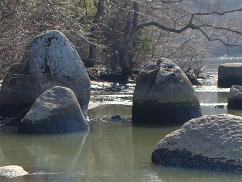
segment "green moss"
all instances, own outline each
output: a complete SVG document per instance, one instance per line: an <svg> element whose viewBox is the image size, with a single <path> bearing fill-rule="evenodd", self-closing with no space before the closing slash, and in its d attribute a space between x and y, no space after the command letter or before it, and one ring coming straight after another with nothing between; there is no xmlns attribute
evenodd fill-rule
<svg viewBox="0 0 242 182"><path fill-rule="evenodd" d="M94 16L96 13L97 9L92 0L87 0L86 2L87 10L89 15Z"/></svg>

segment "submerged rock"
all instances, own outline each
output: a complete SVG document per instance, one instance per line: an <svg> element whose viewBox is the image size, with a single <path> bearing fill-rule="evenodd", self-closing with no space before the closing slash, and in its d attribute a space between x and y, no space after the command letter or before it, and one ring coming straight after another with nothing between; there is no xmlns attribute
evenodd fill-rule
<svg viewBox="0 0 242 182"><path fill-rule="evenodd" d="M183 123L187 121L192 118L201 116L201 112L199 103L197 99L194 94L194 90L191 83L183 71L175 64L166 59L159 65L151 63L144 66L144 67L138 76L134 93L132 113L133 124L146 124L150 125L159 124L157 125L172 124Z"/></svg>
<svg viewBox="0 0 242 182"><path fill-rule="evenodd" d="M19 166L12 165L10 166L6 166L0 167L0 176L6 177L9 178L13 178L27 175L29 173L27 172L23 169L23 168Z"/></svg>
<svg viewBox="0 0 242 182"><path fill-rule="evenodd" d="M112 122L120 122L122 119L123 118L119 115L115 115L111 117Z"/></svg>
<svg viewBox="0 0 242 182"><path fill-rule="evenodd" d="M193 119L183 125L182 128L169 134L163 139L158 143L156 148L152 154L152 162L163 165L176 167L201 169L223 171L238 171L242 172L242 148L241 150L242 142L242 118L237 116L229 115L225 114L223 115L218 115L204 116L200 118Z"/></svg>
<svg viewBox="0 0 242 182"><path fill-rule="evenodd" d="M218 87L225 88L229 88L233 85L242 85L242 63L225 63L220 65L218 71Z"/></svg>
<svg viewBox="0 0 242 182"><path fill-rule="evenodd" d="M242 109L242 86L235 85L230 88L230 92L228 98L228 109Z"/></svg>
<svg viewBox="0 0 242 182"><path fill-rule="evenodd" d="M40 94L54 86L64 86L72 89L78 98L80 105L84 113L87 113L87 110L90 97L90 82L89 77L79 55L74 47L71 43L65 36L65 35L58 31L50 31L36 37L27 48L21 63L12 67L10 70L8 75L4 78L0 95L0 112L7 115L13 115L23 110L28 106L31 106L35 100Z"/></svg>
<svg viewBox="0 0 242 182"><path fill-rule="evenodd" d="M29 111L24 117L20 124L19 129L21 133L43 134L62 133L67 133L80 131L88 129L88 124L82 112L81 108L75 95L71 89L63 87L57 86L48 90L39 96Z"/></svg>

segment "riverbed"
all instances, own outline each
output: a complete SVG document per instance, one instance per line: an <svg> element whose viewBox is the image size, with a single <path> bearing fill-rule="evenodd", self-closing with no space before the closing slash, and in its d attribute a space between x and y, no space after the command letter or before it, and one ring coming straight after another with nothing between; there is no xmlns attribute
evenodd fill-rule
<svg viewBox="0 0 242 182"><path fill-rule="evenodd" d="M187 170L158 166L151 163L151 154L157 142L167 134L179 128L181 126L171 127L150 128L138 127L132 127L130 123L132 103L132 97L135 85L133 82L127 85L112 85L109 83L104 83L92 82L92 94L89 112L90 118L93 122L90 133L78 133L63 135L43 135L37 136L16 134L16 132L5 130L0 132L0 162L1 166L8 165L16 165L23 166L26 170L30 172L30 175L13 180L20 182L78 182L76 181L99 182L167 182L237 182L242 181L242 175L237 174L192 170ZM227 98L229 89L220 89L216 87L218 65L223 62L238 62L239 60L210 59L205 70L209 79L203 80L205 85L193 87L200 102L203 114L210 114L229 113L242 116L242 112L238 111L227 111ZM115 115L120 115L123 120L119 122L112 122L111 117ZM2 177L0 177L0 182L14 181Z"/></svg>

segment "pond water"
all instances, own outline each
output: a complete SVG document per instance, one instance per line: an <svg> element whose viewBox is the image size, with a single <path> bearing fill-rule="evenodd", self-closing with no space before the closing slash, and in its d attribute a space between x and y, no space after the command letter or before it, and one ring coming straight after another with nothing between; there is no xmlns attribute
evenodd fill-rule
<svg viewBox="0 0 242 182"><path fill-rule="evenodd" d="M103 91L103 88L109 88L109 83L94 83L91 90L93 90L91 108L89 112L90 116L94 120L90 133L77 133L65 135L43 135L37 136L16 134L15 132L5 130L0 132L0 166L9 165L20 165L30 172L30 175L14 179L8 179L0 177L1 182L17 181L20 182L72 182L84 181L91 182L122 182L126 181L139 182L229 182L237 182L242 181L242 175L235 174L193 170L187 170L158 166L151 163L151 154L157 142L167 134L179 128L179 126L175 127L146 128L140 127L131 127L130 122L124 122L118 123L110 122L110 117L116 114L120 115L124 118L129 118L131 115L132 96L134 85L130 84L124 91L118 92ZM216 86L216 75L218 64L225 60L214 60L210 62L206 71L210 76L205 85L200 87L195 87L196 93L201 103L203 114L210 114L227 113L226 105L229 89L218 89ZM242 112L236 111L229 111L231 114L242 115ZM102 104L102 106L96 107L94 106Z"/></svg>

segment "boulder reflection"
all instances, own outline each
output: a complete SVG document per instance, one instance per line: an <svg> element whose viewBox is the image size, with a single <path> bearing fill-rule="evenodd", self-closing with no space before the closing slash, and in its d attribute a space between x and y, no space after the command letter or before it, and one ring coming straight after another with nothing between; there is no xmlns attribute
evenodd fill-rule
<svg viewBox="0 0 242 182"><path fill-rule="evenodd" d="M72 168L78 166L78 161L82 153L86 138L88 137L88 133L79 133L64 135L41 135L37 136L31 135L23 135L12 133L2 133L0 139L0 159L1 165L6 165L17 164L26 168L32 171L39 170L61 171L66 170L71 172Z"/></svg>

